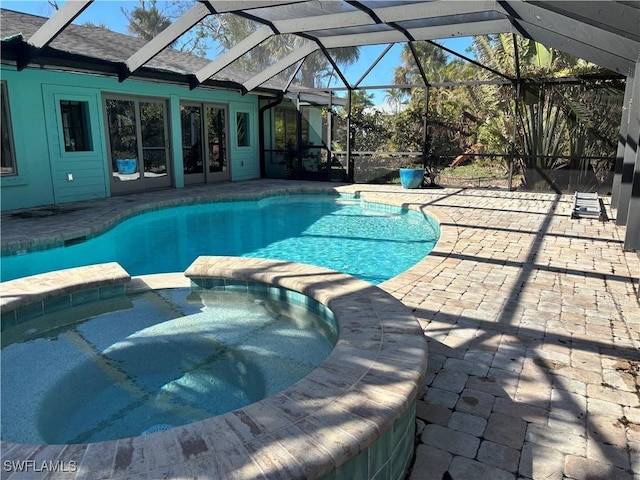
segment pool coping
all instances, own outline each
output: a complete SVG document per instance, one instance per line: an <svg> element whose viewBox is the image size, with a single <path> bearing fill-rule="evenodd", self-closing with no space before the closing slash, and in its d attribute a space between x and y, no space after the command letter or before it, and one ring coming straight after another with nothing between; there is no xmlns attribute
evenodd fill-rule
<svg viewBox="0 0 640 480"><path fill-rule="evenodd" d="M34 314L39 310L42 314L56 308L52 305L48 306L48 301L63 296L71 296L87 291L96 290L98 295L105 298L113 294L111 287L123 285L131 280L131 276L116 262L97 264L60 270L31 276L0 283L2 290L0 298L0 312L3 316L2 320L4 329L8 313L30 305L39 305Z"/></svg>
<svg viewBox="0 0 640 480"><path fill-rule="evenodd" d="M57 216L38 218L38 222L42 227L35 235L31 228L33 218L21 220L13 217L36 209L2 212L2 223L12 227L4 228L0 240L0 251L2 255L13 255L62 246L66 244L84 241L104 233L126 219L145 213L166 208L206 203L260 200L275 196L301 194L347 194L366 201L416 211L433 217L440 223L441 233L437 247L450 251L447 245L450 237L454 244L457 239L457 231L450 217L435 206L427 206L413 202L411 190L394 190L392 195L386 198L377 192L369 192L358 185L328 184L324 182L312 182L296 183L271 181L267 183L248 181L217 185L215 189L210 186L199 185L180 190L163 190L77 202L69 202L56 207L73 212L65 214L66 221L59 222ZM448 235L443 239L442 228L449 230ZM87 216L83 211L91 211Z"/></svg>
<svg viewBox="0 0 640 480"><path fill-rule="evenodd" d="M371 446L405 414L410 413L422 385L427 363L426 340L417 321L409 309L391 295L380 288L346 274L318 267L283 261L235 257L199 257L184 274L192 280L202 278L220 278L264 283L288 289L311 297L329 308L337 320L340 332L336 347L325 361L305 378L278 394L232 412L162 432L120 440L80 445L30 445L2 442L2 461L33 459L38 465L46 461L74 462L78 469L76 479L85 474L93 478L118 478L139 475L158 476L211 474L212 469L223 478L271 478L275 475L290 478L322 478ZM114 274L113 283L125 285L131 281L115 266L105 269L79 266L75 280L67 278L64 290L68 294L85 287L83 283L95 275L103 282L108 271ZM39 295L47 297L60 290L56 282L61 272L54 272L53 279L42 273ZM151 278L136 277L132 283L134 289L143 289L151 284L173 283L174 275ZM3 296L11 285L15 281L3 283Z"/></svg>
<svg viewBox="0 0 640 480"><path fill-rule="evenodd" d="M47 233L34 236L27 232L4 232L0 242L0 251L2 255L22 254L35 251L63 246L93 238L107 231L127 219L142 214L166 208L216 202L252 201L282 195L318 193L338 193L337 187L321 182L309 182L309 184L299 185L273 184L266 187L255 182L250 190L226 190L229 184L220 185L216 188L211 188L204 185L197 185L181 191L171 190L164 190L74 202L69 202L51 207L72 216L77 216L77 221L65 223L62 227L53 227ZM16 216L39 210L35 207L16 211L2 212L3 223L16 219L7 220L12 216ZM56 215L37 220L56 224ZM87 209L97 213L88 218L80 212ZM251 181L238 183L251 184Z"/></svg>

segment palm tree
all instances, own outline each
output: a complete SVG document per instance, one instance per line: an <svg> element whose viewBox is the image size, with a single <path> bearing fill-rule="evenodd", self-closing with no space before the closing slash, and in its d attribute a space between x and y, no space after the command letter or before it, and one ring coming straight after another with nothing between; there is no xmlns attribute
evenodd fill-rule
<svg viewBox="0 0 640 480"><path fill-rule="evenodd" d="M301 72L301 85L311 87L322 87L321 83L322 79L326 79L326 86L328 86L331 80L336 74L331 64L322 52L317 52L307 57L302 65ZM337 65L342 66L353 64L359 59L359 51L358 47L340 47L329 50L328 53Z"/></svg>
<svg viewBox="0 0 640 480"><path fill-rule="evenodd" d="M433 44L428 42L414 42L413 47L420 63L429 83L443 81L442 74L448 62L447 56L445 52ZM415 61L413 53L409 44L405 44L400 55L401 61L401 65L395 69L394 76L394 81L396 84L419 83L423 83L419 68Z"/></svg>
<svg viewBox="0 0 640 480"><path fill-rule="evenodd" d="M415 42L411 44L406 44L401 52L401 65L394 70L394 83L399 84L426 84L424 88L415 88L403 90L410 98L407 107L395 122L393 140L393 148L404 150L411 150L428 148L436 153L443 153L453 148L450 144L449 131L453 131L452 125L462 117L462 111L456 100L455 91L442 88L430 88L429 84L464 78L464 65L456 60L451 61L445 51L432 42ZM428 132L428 146L423 145L425 137L424 127L425 123L424 114L426 108L425 101L429 97L427 126ZM428 88L428 94L424 89ZM420 67L416 62L416 57Z"/></svg>
<svg viewBox="0 0 640 480"><path fill-rule="evenodd" d="M406 93L402 89L398 88L391 88L386 90L385 101L394 109L396 114L400 113L402 109L403 102L406 97Z"/></svg>
<svg viewBox="0 0 640 480"><path fill-rule="evenodd" d="M353 90L351 94L351 101L353 108L359 108L363 110L374 105L374 94L366 92L368 90Z"/></svg>
<svg viewBox="0 0 640 480"><path fill-rule="evenodd" d="M148 41L152 39L171 24L171 19L163 14L157 7L157 0L149 0L149 4L144 0L139 0L140 5L129 11L122 7L121 10L127 19L128 23L127 28L130 34Z"/></svg>
<svg viewBox="0 0 640 480"><path fill-rule="evenodd" d="M220 51L228 50L257 30L262 24L234 14L228 13L217 15L211 15L202 20L194 29L193 33L196 52L201 53L208 49L204 46L216 43ZM271 37L255 47L234 62L233 66L252 74L256 74L298 49L309 40L293 34L279 34ZM301 84L308 87L319 87L323 79L328 79L334 75L333 67L322 52L315 52L305 59L298 73L298 77ZM355 47L343 47L330 50L329 54L338 65L345 65L353 63L359 59L359 49ZM292 66L283 73L283 77L288 77L296 67Z"/></svg>

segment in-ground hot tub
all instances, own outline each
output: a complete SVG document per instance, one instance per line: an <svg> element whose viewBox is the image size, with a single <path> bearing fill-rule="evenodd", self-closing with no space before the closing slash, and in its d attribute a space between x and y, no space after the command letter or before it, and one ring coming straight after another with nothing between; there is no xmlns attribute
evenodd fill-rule
<svg viewBox="0 0 640 480"><path fill-rule="evenodd" d="M338 325L339 334L336 346L327 359L304 378L279 393L228 413L155 433L111 441L66 445L38 445L3 442L3 467L11 469L48 467L66 476L72 468L83 478L113 478L138 474L151 477L200 475L210 478L274 478L379 478L402 478L413 454L416 400L426 366L426 343L419 325L405 306L379 288L344 274L311 266L279 261L228 257L200 257L186 272L194 290L245 289L265 288L293 302L323 305L330 310ZM123 295L129 276L117 265L83 267L73 272L63 271L3 283L2 315L3 329L10 329L13 323L74 302L74 298Z"/></svg>
<svg viewBox="0 0 640 480"><path fill-rule="evenodd" d="M11 442L45 444L91 443L141 435L190 423L238 409L278 393L306 376L330 354L337 340L337 325L329 310L317 302L285 289L258 284L249 289L244 281L242 285L223 284L212 289L194 291L189 288L152 289L128 294L122 298L93 301L67 308L18 325L5 331L2 338L1 438Z"/></svg>

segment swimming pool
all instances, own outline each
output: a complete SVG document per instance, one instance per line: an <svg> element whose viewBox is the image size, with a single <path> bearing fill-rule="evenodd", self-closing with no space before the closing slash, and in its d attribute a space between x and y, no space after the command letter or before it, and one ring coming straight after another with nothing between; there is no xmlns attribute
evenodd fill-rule
<svg viewBox="0 0 640 480"><path fill-rule="evenodd" d="M3 256L1 260L1 276L4 281L39 273L95 263L118 262L132 275L183 271L199 255L228 255L286 260L316 265L344 272L375 284L380 283L412 267L432 250L439 238L439 228L435 221L421 213L400 208L367 203L353 197L324 194L298 194L274 196L259 200L207 203L168 208L146 213L127 219L101 235L87 240L81 238L67 242L67 246L17 255Z"/></svg>

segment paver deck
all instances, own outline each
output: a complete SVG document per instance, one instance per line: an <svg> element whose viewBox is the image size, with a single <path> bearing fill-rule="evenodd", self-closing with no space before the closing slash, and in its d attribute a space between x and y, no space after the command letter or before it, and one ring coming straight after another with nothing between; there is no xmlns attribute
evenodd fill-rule
<svg viewBox="0 0 640 480"><path fill-rule="evenodd" d="M187 203L195 199L234 198L245 194L261 195L274 190L306 191L333 188L362 195L365 199L427 210L439 219L444 233L433 253L412 269L380 285L411 308L421 324L430 346L425 389L418 407L419 434L410 479L619 479L640 479L640 352L640 307L636 290L640 261L635 253L622 251L624 227L592 219L571 219L572 195L464 189L405 190L395 186L353 185L334 187L328 184L263 180L146 193L66 205L59 214L37 217L2 215L2 247L59 241L94 232L121 219L122 205ZM608 217L615 217L605 199Z"/></svg>

